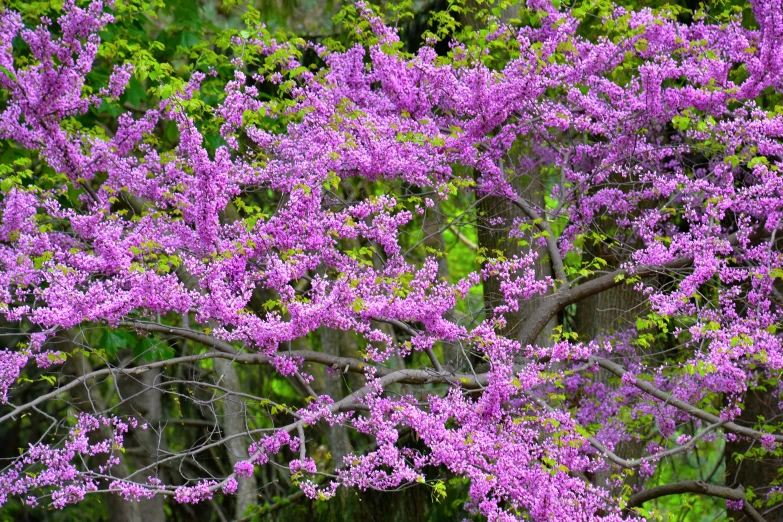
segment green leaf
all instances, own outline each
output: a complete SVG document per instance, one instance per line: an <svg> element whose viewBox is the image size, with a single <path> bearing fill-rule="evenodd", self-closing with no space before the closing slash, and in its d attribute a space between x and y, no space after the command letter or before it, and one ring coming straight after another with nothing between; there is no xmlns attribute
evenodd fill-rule
<svg viewBox="0 0 783 522"><path fill-rule="evenodd" d="M365 301L362 299L357 297L353 303L352 308L354 312L359 313L365 308Z"/></svg>
<svg viewBox="0 0 783 522"><path fill-rule="evenodd" d="M447 497L447 492L445 483L441 480L437 480L433 485L432 498L435 502L439 502Z"/></svg>
<svg viewBox="0 0 783 522"><path fill-rule="evenodd" d="M765 157L761 156L759 156L752 158L748 163L748 168L752 168L760 164L769 164L769 160Z"/></svg>
<svg viewBox="0 0 783 522"><path fill-rule="evenodd" d="M724 157L724 162L728 163L732 165L732 167L736 168L739 164L740 162L739 157L735 155L732 155L725 158Z"/></svg>
<svg viewBox="0 0 783 522"><path fill-rule="evenodd" d="M0 66L0 72L1 72L7 76L7 77L15 82L17 81L17 77L16 76L12 71L5 67L1 65Z"/></svg>
<svg viewBox="0 0 783 522"><path fill-rule="evenodd" d="M122 330L107 330L104 334L100 341L100 347L105 349L107 354L111 357L116 357L118 350L129 347L131 348L135 347L137 341L135 336L129 332Z"/></svg>
<svg viewBox="0 0 783 522"><path fill-rule="evenodd" d="M675 128L681 131L688 129L691 123L691 119L686 116L676 116L671 120Z"/></svg>
<svg viewBox="0 0 783 522"><path fill-rule="evenodd" d="M769 276L772 278L779 278L783 279L783 268L774 268L769 271Z"/></svg>
<svg viewBox="0 0 783 522"><path fill-rule="evenodd" d="M133 347L134 356L138 358L140 357L149 362L171 359L175 354L174 350L170 347L166 341L153 337L145 337Z"/></svg>

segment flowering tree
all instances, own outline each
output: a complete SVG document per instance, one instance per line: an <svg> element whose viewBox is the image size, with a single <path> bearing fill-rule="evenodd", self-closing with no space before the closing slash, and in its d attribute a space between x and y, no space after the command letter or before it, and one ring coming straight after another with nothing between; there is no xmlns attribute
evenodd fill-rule
<svg viewBox="0 0 783 522"><path fill-rule="evenodd" d="M49 427L8 462L0 475L0 506L15 497L29 504L62 508L97 492L148 506L165 495L184 505L210 501L217 495L252 495L263 479L256 470L284 463L305 497L327 501L342 488L393 490L419 485L445 496L444 475L468 481L467 511L491 520L616 520L653 515L647 500L689 492L725 499L729 508L758 521L782 499L773 482L756 492L756 507L731 479L630 485L627 476L654 477L657 465L712 441L753 441L748 457L778 456L783 436L772 418L749 424L739 421L745 392L762 385L776 401L783 354L780 337L783 264L778 235L783 207L780 91L783 87L783 7L779 1L752 1L753 28L731 13L681 23L673 11L628 10L598 1L567 7L547 0L529 0L511 15L487 12L485 28L455 32L455 18L441 12L417 54L404 53L397 32L361 1L341 14L352 31L347 45L275 37L261 24L204 47L233 71L215 103L206 103L203 85L222 81L218 66L192 64L185 80L133 60L117 64L102 85L88 82L94 63L111 56L99 36L113 20L111 7L97 1L83 8L66 1L60 18L29 27L12 9L0 13L0 138L4 139L0 209L0 311L9 329L25 340L0 352L1 423L47 422ZM637 308L588 336L572 326L582 302L619 289L636 297ZM210 434L183 448L156 406L164 399L208 411ZM89 124L89 112L118 104L132 78L151 81L149 93L160 104L142 113L123 112L109 128ZM270 366L303 394L298 407L279 403L261 387L243 386L239 365ZM312 442L318 429L330 429L331 459ZM229 451L229 468L208 464L213 451ZM339 350L348 333L357 347L350 357ZM346 446L347 429L362 434L362 445ZM35 396L16 401L26 385L39 387ZM456 269L445 257L470 257ZM167 147L161 131L173 133L175 145ZM238 499L237 517L252 508Z"/></svg>

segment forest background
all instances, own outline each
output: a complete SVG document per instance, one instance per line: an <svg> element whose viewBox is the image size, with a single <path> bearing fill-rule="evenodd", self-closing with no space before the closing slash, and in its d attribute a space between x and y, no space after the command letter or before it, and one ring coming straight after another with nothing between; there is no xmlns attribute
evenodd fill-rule
<svg viewBox="0 0 783 522"><path fill-rule="evenodd" d="M98 58L87 76L87 85L107 85L116 64L127 60L135 65L126 89L116 100L93 107L79 118L80 125L111 136L122 113L145 114L196 70L212 70L187 110L202 115L201 130L210 153L227 142L206 114L226 97L225 85L234 75L234 65L220 52L247 27L262 24L281 41L309 40L337 48L355 43L362 21L353 2L302 0L219 1L205 0L116 1L114 22L102 29ZM11 462L28 443L48 437L52 418L71 417L93 400L114 413L140 416L148 423L164 427L160 435L134 430L120 456L129 471L155 462L148 452L164 439L167 452L182 452L243 430L248 418L255 428L276 425L291 412L306 406L313 394L339 398L362 386L362 376L336 367L305 362L301 372L314 376L309 383L298 374L285 376L269 365L239 364L218 360L196 362L179 370L164 370L165 390L158 370L136 378L96 381L82 395L74 389L39 415L24 415L0 424L0 459ZM427 481L386 492L346 487L328 501L306 498L283 456L255 468L252 480L239 484L255 494L219 495L195 506L163 496L132 505L105 495L91 495L62 509L33 508L12 497L0 509L0 521L83 521L370 520L388 522L482 519L465 509L470 481L440 468ZM494 228L493 218L520 216L497 200L480 200L473 191L451 186L452 197L443 201L401 237L409 258L421 263L429 255L437 255L438 275L455 284L483 265L489 256L529 252L529 247L510 245L507 230ZM206 337L179 335L171 330L143 331L131 322L116 328L93 322L63 330L46 342L68 357L56 371L26 366L11 396L15 404L25 404L50 391L53 385L120 360L128 367L169 359L210 345ZM633 491L689 480L734 487L740 482L760 511L771 508L773 521L780 498L762 496L779 484L779 456L748 444L704 436L691 449L662 459L649 477L630 472L615 480L616 494L628 498ZM408 0L371 4L400 35L399 53L417 53L434 31L480 47L500 63L507 59L507 49L487 45L486 32L492 18L518 23L515 2L470 0ZM649 364L663 366L677 360L677 340L649 314L648 302L629 287L592 296L563 308L538 337L541 346L570 335L586 340L631 330L654 355ZM692 522L744 517L740 511L727 512L726 499L686 490L679 495L658 497L645 505L649 518ZM750 6L738 0L618 1L632 11L652 7L686 24L706 15L720 21L738 15L747 27L756 27ZM166 483L177 484L205 473L224 477L248 452L248 441L217 445L190 461L186 458L158 470ZM345 455L373 447L373 438L346 427L322 425L307 431L307 450L321 469L329 469ZM624 253L613 249L612 237L621 227L606 220L598 240L584 243L587 256L566 256L565 261L569 276L591 278L606 268L620 267ZM362 359L369 341L353 333L323 327L291 342L289 349L321 352L338 357ZM50 168L5 141L0 149L4 194L16 184L47 184ZM745 426L759 425L758 414L770 423L779 415L774 398L778 381L753 382L743 405ZM352 195L394 193L406 199L428 197L416 188L386 185L359 178L335 184L335 197L351 200ZM271 191L248 192L232 202L221 217L227 221L274 211L279 202ZM454 313L481 323L499 288L492 281L474 285ZM57 17L61 3L6 0L4 8L18 11L26 24L35 25L41 16ZM27 342L28 322L0 322L0 345L12 350ZM554 208L552 172L524 183L541 184L531 197L542 208ZM155 148L175 149L181 133L171 119L154 129ZM393 357L390 366L414 369L428 367L430 359L424 350ZM276 296L259 291L247 303L248 312L261 315L275 306ZM629 429L655 440L659 435L653 418L629 419ZM373 324L401 343L415 335L406 324ZM445 343L434 351L448 371L461 368ZM158 316L158 325L186 328L194 317ZM373 245L356 243L353 254L375 263ZM604 31L596 21L584 24L582 36L595 39ZM540 277L552 276L551 260L543 254L536 269ZM415 432L402 430L399 444L421 445ZM603 371L594 378L616 388L622 379ZM520 324L531 316L537 306L535 299L515 317ZM677 424L677 433L694 435L699 431L693 422ZM404 383L392 386L393 393L425 395ZM320 62L311 49L300 57L305 68ZM574 3L596 11L612 7L599 1ZM620 453L631 459L641 454L630 443ZM449 53L447 37L434 46L440 56ZM268 88L261 97L285 99L278 89ZM548 231L557 239L564 229L556 220ZM260 123L272 128L280 121L259 115ZM76 206L82 194L76 186L68 195ZM723 399L718 393L711 398L718 409ZM591 477L597 483L613 473ZM503 333L514 336L513 324ZM775 92L766 103L774 106Z"/></svg>

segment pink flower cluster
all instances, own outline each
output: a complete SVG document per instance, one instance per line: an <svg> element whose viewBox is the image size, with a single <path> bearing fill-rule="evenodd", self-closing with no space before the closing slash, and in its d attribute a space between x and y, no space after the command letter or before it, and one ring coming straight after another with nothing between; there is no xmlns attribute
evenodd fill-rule
<svg viewBox="0 0 783 522"><path fill-rule="evenodd" d="M766 110L758 97L783 91L783 25L781 0L752 0L757 29L746 29L738 18L718 25L705 20L684 24L648 9L616 9L609 19L632 29L621 39L581 37L579 18L562 2L528 0L527 7L542 14L537 24L517 28L494 20L490 40L519 43L509 59L493 69L459 42L452 42L450 63L427 45L411 56L389 51L400 38L360 1L356 6L373 31L366 42L338 52L310 43L324 64L317 74L299 66L300 43L276 42L265 28L231 42L237 70L210 116L227 144L208 150L204 128L187 108L207 75L195 71L183 88L143 115L122 114L112 136L96 136L65 122L122 93L135 70L119 63L104 88L84 84L99 50L101 30L113 20L99 0L81 8L68 0L58 21L27 28L13 10L0 11L0 137L65 177L53 187L12 186L0 198L0 313L6 321L30 323L38 334L27 349L0 351L0 402L7 403L30 358L43 368L63 361L61 354L43 348L47 334L89 322L115 326L128 317L192 313L218 339L254 347L283 375L296 375L303 362L279 349L324 327L353 332L366 341L365 384L351 404L320 397L298 413L300 423L348 423L377 442L373 450L347 457L333 481L304 480L302 487L309 497L332 496L338 487L392 489L420 481L438 465L470 481L467 509L492 521L535 520L621 520L622 512L609 490L579 478L606 465L579 425L601 424L594 439L611 448L630 437L622 422L652 416L665 443L689 444L676 431L689 413L641 391L636 376L651 371L633 349L641 332L628 330L605 342L568 339L543 346L499 334L521 304L536 297L556 314L583 298L627 282L649 302L653 320L672 326L684 360L679 372L654 371L650 382L676 399L693 404L716 392L733 398L720 416L734 419L748 380L783 369L783 343L777 329L783 315L774 285L783 270L775 239L783 218L783 114ZM132 421L82 415L59 445L31 444L0 476L0 507L14 494L35 505L41 490L50 491L54 508L82 500L114 465ZM533 267L544 260L539 252L505 258L501 252L483 252L484 265L456 281L443 277L437 254L410 244L422 217L463 189L477 199L494 196L524 210L528 219L489 219L512 240L521 240L523 227L535 230L530 245L544 252L557 274L542 277ZM490 364L485 374L455 376L437 366L392 382L381 363L414 350L432 354L443 346L463 347ZM305 439L290 435L294 424L252 444L249 461L236 464L235 477L246 478L285 448L297 453ZM543 204L533 205L503 164L524 149L515 174L552 171L560 179ZM499 280L499 305L466 320L454 319L457 307L489 277ZM195 504L238 489L232 476L174 488L176 502ZM605 242L620 246L617 271L611 279L583 243L599 236L607 218L619 229ZM615 389L585 375L595 354L624 356L628 371ZM246 206L235 221L223 216L232 201L259 190L281 196L272 216ZM173 489L152 479L144 485L117 479L109 486L129 501ZM334 197L335 188L355 178L396 188L379 195L363 192L347 202ZM383 394L387 383L411 382L448 384L427 397ZM269 75L243 73L245 49L264 57L286 56ZM146 211L132 219L111 210L118 192L143 200ZM165 124L175 125L180 141L170 150L158 150L149 139ZM286 133L272 132L244 116L261 112L273 115ZM257 289L275 296L260 314L246 312ZM316 461L302 456L289 462L292 473L317 474ZM262 96L260 84L286 87L285 103ZM108 458L100 470L85 469L81 457L100 454ZM422 443L415 448L400 443L399 428L409 428ZM378 324L395 324L411 335L402 343ZM573 394L573 401L548 402L561 386ZM570 253L579 260L571 272L563 266ZM774 451L775 437L763 437L763 448ZM62 202L71 190L79 194L76 204ZM651 475L655 464L645 461L640 473ZM104 434L102 442L91 443L87 433ZM394 190L411 186L415 199Z"/></svg>

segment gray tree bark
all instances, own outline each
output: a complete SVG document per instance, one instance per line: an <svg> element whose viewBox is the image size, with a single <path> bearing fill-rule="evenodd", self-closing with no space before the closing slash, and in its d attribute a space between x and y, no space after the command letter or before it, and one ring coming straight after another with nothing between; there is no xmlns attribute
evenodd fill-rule
<svg viewBox="0 0 783 522"><path fill-rule="evenodd" d="M757 490L756 497L763 497L774 481L780 479L780 471L783 467L783 459L768 456L762 459L737 460L735 455L744 455L749 449L759 447L759 442L746 439L736 439L732 441L726 441L724 454L725 464L725 484L730 487L741 487L745 489ZM778 397L774 394L758 390L749 390L744 397L744 409L736 423L753 427L758 421L759 417L766 419L771 419L781 414L778 404ZM779 506L768 513L764 513L764 517L767 522L783 522L783 506ZM741 510L729 510L727 515L737 521L743 520L746 514Z"/></svg>
<svg viewBox="0 0 783 522"><path fill-rule="evenodd" d="M222 414L219 418L224 437L231 439L225 444L232 470L236 463L248 459L248 437L237 436L247 431L246 422L246 405L241 398L226 394L222 402ZM237 477L238 488L235 497L234 518L241 519L250 505L255 505L258 487L255 475L248 477ZM214 367L219 385L232 391L241 391L242 387L235 367L231 361L223 359L214 359Z"/></svg>
<svg viewBox="0 0 783 522"><path fill-rule="evenodd" d="M128 399L121 411L125 414L135 417L139 422L139 428L131 429L126 439L128 448L134 448L139 450L139 454L128 458L135 467L139 468L154 464L161 451L166 449L166 445L162 430L163 411L162 406L162 391L156 388L160 374L160 370L152 370L142 374L130 376L121 374L118 378L118 387L122 399ZM140 519L144 522L165 522L165 514L163 508L164 500L163 496L157 496L150 499L143 499L138 502L138 512ZM147 429L141 429L141 425L147 423Z"/></svg>
<svg viewBox="0 0 783 522"><path fill-rule="evenodd" d="M340 468L344 466L343 458L352 451L347 430L344 426L336 424L328 428L327 437L329 450L335 467ZM322 351L331 355L342 356L343 352L341 349L347 335L344 332L326 327L320 327L319 333ZM324 391L336 402L344 397L342 382L342 376L336 378L325 374L324 381ZM342 372L340 367L336 372Z"/></svg>
<svg viewBox="0 0 783 522"><path fill-rule="evenodd" d="M576 307L575 330L583 341L595 340L601 336L624 330L635 326L635 320L639 315L644 302L644 296L634 290L631 285L621 284L591 296L577 303ZM624 440L615 447L615 453L622 458L631 459L640 457L644 450L644 443ZM585 249L596 257L600 257L607 261L607 270L614 270L620 263L610 252L599 248L589 247ZM596 485L605 486L613 472L610 470L595 473L594 481ZM607 385L614 379L614 375L602 368L597 375L597 380ZM626 479L625 484L641 486L640 476L636 473ZM612 493L620 494L619 488Z"/></svg>
<svg viewBox="0 0 783 522"><path fill-rule="evenodd" d="M534 229L525 239L530 244L520 245L520 239L509 237L509 229L517 218L527 222L531 220L506 197L488 196L478 203L479 216L478 238L480 247L485 249L485 256L493 257L500 253L507 258L514 256L524 256L533 250L539 255L535 266L536 280L552 276L551 260L546 248L535 244L531 236L538 231ZM542 297L538 296L520 303L518 312L510 312L505 314L507 324L500 332L508 338L519 339L522 326L540 306ZM516 183L519 197L523 198L536 207L543 208L545 185L537 174L524 186L520 183ZM483 281L483 290L486 310L490 311L503 303L499 280L493 276ZM553 317L537 335L536 345L547 346L551 341L551 336L558 321ZM502 225L493 225L492 220L503 219Z"/></svg>
<svg viewBox="0 0 783 522"><path fill-rule="evenodd" d="M61 335L66 337L65 343L59 345L57 349L72 353L63 368L63 373L78 378L90 373L92 369L89 360L80 353L75 353L79 332L70 330ZM96 382L86 381L83 386L74 387L70 392L74 407L88 414L97 414L105 409L104 400L96 386ZM110 520L114 522L146 522L142 517L139 503L126 501L117 495L111 494L106 498ZM107 426L101 425L100 429L89 434L88 438L91 444L96 444L112 436L111 429ZM113 467L112 471L115 476L122 477L127 476L129 472L124 456L120 455L120 463ZM100 454L93 457L94 466L106 465L108 455ZM108 482L101 485L108 488Z"/></svg>

